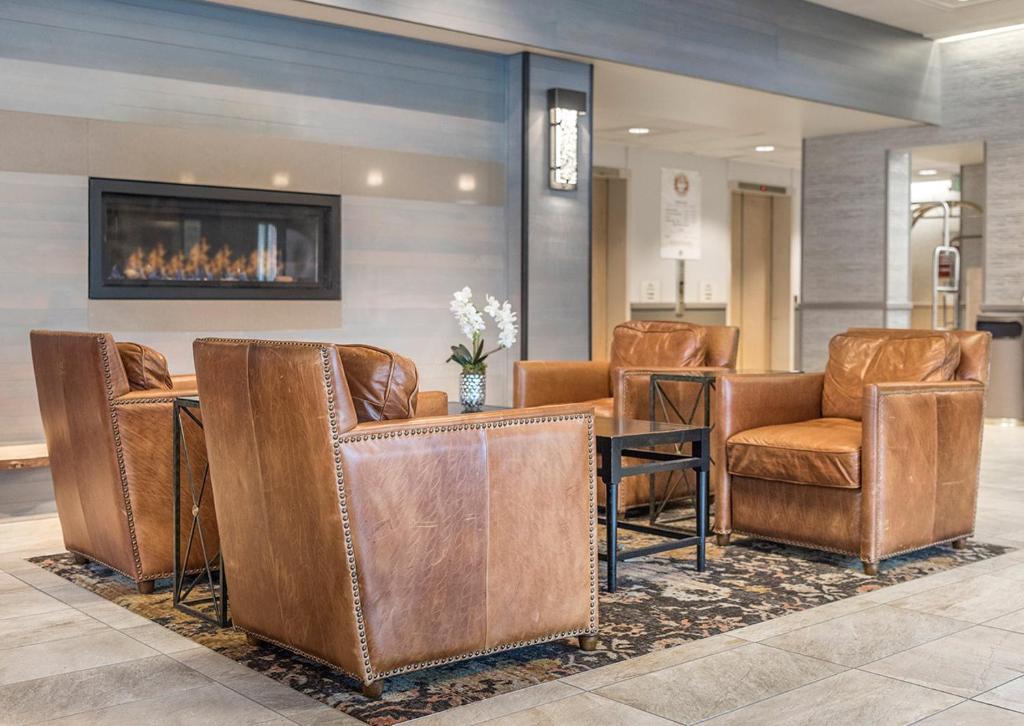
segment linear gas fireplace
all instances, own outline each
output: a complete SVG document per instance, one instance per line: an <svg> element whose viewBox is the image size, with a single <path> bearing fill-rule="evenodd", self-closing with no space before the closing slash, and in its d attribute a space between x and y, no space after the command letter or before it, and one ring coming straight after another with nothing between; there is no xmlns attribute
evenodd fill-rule
<svg viewBox="0 0 1024 726"><path fill-rule="evenodd" d="M336 196L207 186L143 182L92 178L90 182L90 298L293 299L340 299L340 198Z"/></svg>

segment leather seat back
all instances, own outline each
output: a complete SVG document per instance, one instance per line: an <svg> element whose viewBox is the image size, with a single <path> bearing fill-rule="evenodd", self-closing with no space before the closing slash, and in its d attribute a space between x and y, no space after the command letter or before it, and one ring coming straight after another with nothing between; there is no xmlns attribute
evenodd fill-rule
<svg viewBox="0 0 1024 726"><path fill-rule="evenodd" d="M960 349L960 358L955 374L955 380L980 382L987 384L989 376L989 352L992 333L982 331L962 330L954 330L947 332L958 340ZM848 334L902 338L928 336L937 331L926 329L899 329L865 328L849 328Z"/></svg>
<svg viewBox="0 0 1024 726"><path fill-rule="evenodd" d="M102 553L109 558L108 564L133 573L135 566L127 535L128 529L113 425L112 400L129 391L129 384L114 341L109 334L34 330L29 334L39 405L49 456L56 503L66 546L77 552Z"/></svg>
<svg viewBox="0 0 1024 726"><path fill-rule="evenodd" d="M336 658L332 661L354 675L362 672L353 601L353 574L346 560L338 482L343 475L338 437L358 423L335 345L275 341L199 340L193 346L221 544L226 569L231 575L231 603L233 619L250 630L284 641L289 631L307 634L306 652L321 659ZM293 585L316 582L318 587Z"/></svg>
<svg viewBox="0 0 1024 726"><path fill-rule="evenodd" d="M889 382L936 382L953 380L960 361L960 343L954 335L941 331L880 331L865 329L855 329L833 337L829 344L829 358L825 374L822 403L822 416L861 420L864 388L866 384Z"/></svg>
<svg viewBox="0 0 1024 726"><path fill-rule="evenodd" d="M705 365L707 347L705 327L686 323L651 321L629 321L614 327L609 366L612 371L626 367L696 367Z"/></svg>

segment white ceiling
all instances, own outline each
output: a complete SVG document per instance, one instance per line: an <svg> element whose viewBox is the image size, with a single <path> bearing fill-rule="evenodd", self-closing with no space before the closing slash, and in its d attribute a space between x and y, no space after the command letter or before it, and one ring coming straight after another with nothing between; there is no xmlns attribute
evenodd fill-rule
<svg viewBox="0 0 1024 726"><path fill-rule="evenodd" d="M953 144L918 147L911 149L912 181L934 181L951 179L954 175L959 174L962 166L985 163L985 146L982 141ZM928 176L919 175L922 169L936 170L937 174Z"/></svg>
<svg viewBox="0 0 1024 726"><path fill-rule="evenodd" d="M602 61L593 61L595 66L594 112L595 138L599 141L626 143L740 161L800 168L802 138L913 125L907 121L683 76ZM511 53L536 49L471 35L342 10L300 0L206 0L213 2L426 40L499 53ZM626 129L635 126L651 127L652 133L643 137L627 134ZM755 153L754 145L773 144L777 150L770 153Z"/></svg>
<svg viewBox="0 0 1024 726"><path fill-rule="evenodd" d="M598 61L595 65L594 117L595 137L598 141L626 143L739 161L800 168L802 138L913 125L907 121L778 95L634 67ZM649 127L652 133L644 136L629 135L628 127ZM756 145L775 145L775 152L760 153L753 150Z"/></svg>
<svg viewBox="0 0 1024 726"><path fill-rule="evenodd" d="M808 0L814 3L934 38L1024 23L1024 0Z"/></svg>

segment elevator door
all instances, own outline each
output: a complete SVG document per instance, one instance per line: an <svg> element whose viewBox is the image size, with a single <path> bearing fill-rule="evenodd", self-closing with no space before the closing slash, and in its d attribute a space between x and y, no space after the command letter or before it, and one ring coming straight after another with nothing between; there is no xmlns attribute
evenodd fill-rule
<svg viewBox="0 0 1024 726"><path fill-rule="evenodd" d="M763 194L734 192L732 196L732 281L730 293L729 322L740 327L738 366L745 369L789 369L791 360L790 244L789 197Z"/></svg>

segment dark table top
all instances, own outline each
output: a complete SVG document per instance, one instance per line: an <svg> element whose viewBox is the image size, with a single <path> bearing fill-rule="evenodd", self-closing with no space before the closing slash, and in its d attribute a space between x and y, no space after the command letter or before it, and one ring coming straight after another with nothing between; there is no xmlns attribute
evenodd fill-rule
<svg viewBox="0 0 1024 726"><path fill-rule="evenodd" d="M676 432L699 431L702 427L673 422L664 422L640 420L621 418L595 417L595 433L597 437L616 438L622 438L636 436L645 436L653 434L667 434Z"/></svg>

